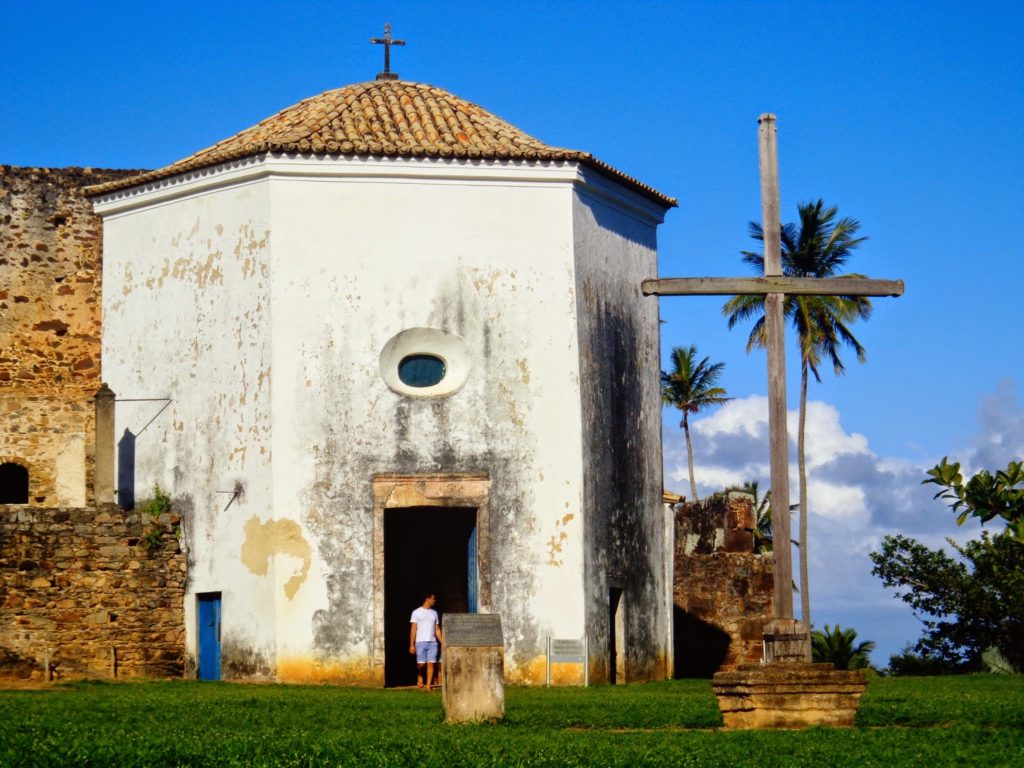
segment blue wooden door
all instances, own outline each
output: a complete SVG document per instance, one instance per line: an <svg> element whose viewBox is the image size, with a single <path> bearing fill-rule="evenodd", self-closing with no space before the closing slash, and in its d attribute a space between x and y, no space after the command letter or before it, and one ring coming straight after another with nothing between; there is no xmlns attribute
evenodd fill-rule
<svg viewBox="0 0 1024 768"><path fill-rule="evenodd" d="M221 674L221 650L220 646L221 624L221 593L208 593L197 595L198 631L198 679L203 680L220 680Z"/></svg>
<svg viewBox="0 0 1024 768"><path fill-rule="evenodd" d="M466 558L467 564L467 609L469 613L476 613L478 609L477 584L477 527L474 522L467 544L467 554Z"/></svg>

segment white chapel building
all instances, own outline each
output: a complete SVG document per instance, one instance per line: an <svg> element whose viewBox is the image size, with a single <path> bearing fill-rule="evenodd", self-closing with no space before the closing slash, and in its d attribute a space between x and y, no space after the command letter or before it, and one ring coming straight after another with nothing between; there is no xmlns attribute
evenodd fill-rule
<svg viewBox="0 0 1024 768"><path fill-rule="evenodd" d="M186 650L191 670L200 677L392 685L412 683L415 663L408 652L409 613L433 590L444 612L500 613L504 633L506 676L511 683L544 683L546 638L588 638L592 682L665 678L671 608L666 593L657 299L641 296L640 280L657 276L656 228L675 201L583 152L547 146L485 110L436 87L398 80L379 80L342 87L307 99L230 138L160 170L90 188L96 211L104 218L102 378L116 394L118 499L147 498L157 484L173 499L188 556ZM567 664L555 669L556 683L581 683L582 667Z"/></svg>

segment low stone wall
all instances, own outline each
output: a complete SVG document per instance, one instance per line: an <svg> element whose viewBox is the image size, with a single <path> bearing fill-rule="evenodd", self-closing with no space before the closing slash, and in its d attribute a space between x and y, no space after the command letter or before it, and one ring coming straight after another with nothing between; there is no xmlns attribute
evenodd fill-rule
<svg viewBox="0 0 1024 768"><path fill-rule="evenodd" d="M125 512L115 505L92 508L37 508L15 505L0 506L0 678L69 679L126 676L182 676L184 669L184 596L187 565L176 536L177 518L165 514L156 523L137 511Z"/></svg>
<svg viewBox="0 0 1024 768"><path fill-rule="evenodd" d="M676 677L709 677L716 672L736 669L738 665L760 662L763 653L762 636L764 625L774 617L773 557L754 553L753 529L755 522L751 496L743 493L729 493L711 497L701 502L677 505L675 509L676 543L674 570L674 656Z"/></svg>

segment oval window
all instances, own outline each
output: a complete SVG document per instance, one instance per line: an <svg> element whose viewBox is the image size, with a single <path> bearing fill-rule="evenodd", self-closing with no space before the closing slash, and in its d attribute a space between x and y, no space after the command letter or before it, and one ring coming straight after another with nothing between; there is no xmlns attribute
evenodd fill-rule
<svg viewBox="0 0 1024 768"><path fill-rule="evenodd" d="M398 366L398 375L401 382L410 387L423 388L435 386L446 376L446 366L444 360L436 356L427 354L414 354L403 357Z"/></svg>

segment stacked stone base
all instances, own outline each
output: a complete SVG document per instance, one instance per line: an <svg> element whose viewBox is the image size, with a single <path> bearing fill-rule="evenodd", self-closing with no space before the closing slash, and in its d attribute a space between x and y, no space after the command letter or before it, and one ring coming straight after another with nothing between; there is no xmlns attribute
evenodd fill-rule
<svg viewBox="0 0 1024 768"><path fill-rule="evenodd" d="M713 678L713 686L726 729L801 728L816 726L850 727L854 725L860 699L866 687L866 677L863 671L835 670L831 664L778 663L759 665L743 665L735 671L717 673Z"/></svg>
<svg viewBox="0 0 1024 768"><path fill-rule="evenodd" d="M445 649L445 671L442 683L442 696L446 722L453 723L476 722L494 722L502 720L505 714L504 677L504 655L502 647L470 647L450 646Z"/></svg>

